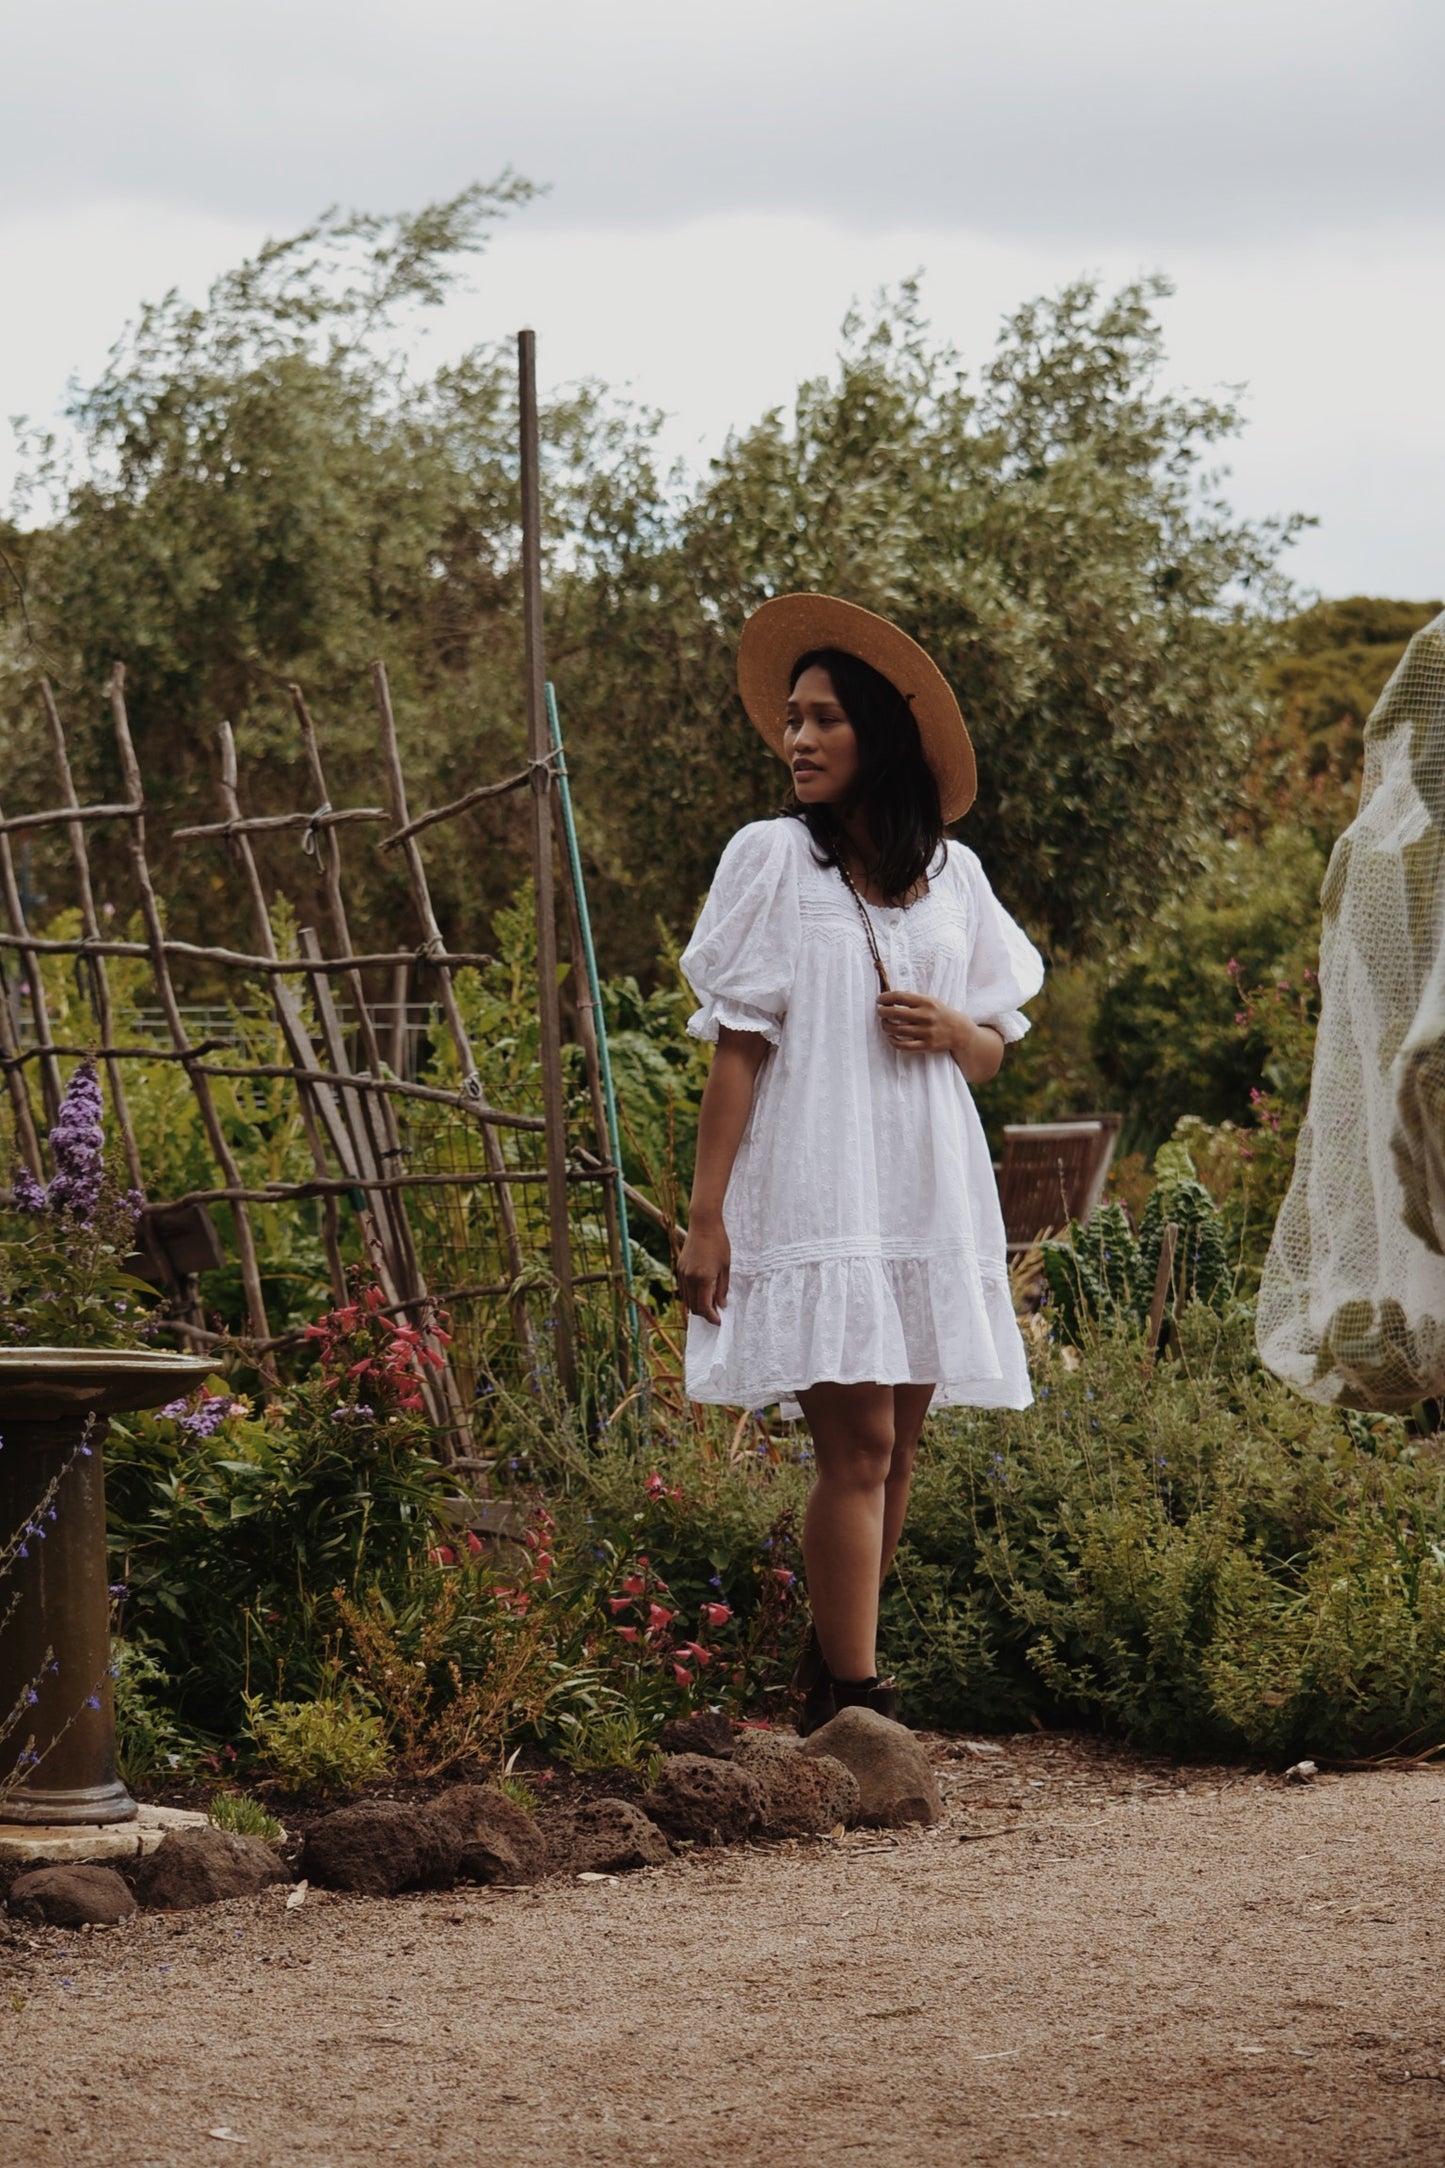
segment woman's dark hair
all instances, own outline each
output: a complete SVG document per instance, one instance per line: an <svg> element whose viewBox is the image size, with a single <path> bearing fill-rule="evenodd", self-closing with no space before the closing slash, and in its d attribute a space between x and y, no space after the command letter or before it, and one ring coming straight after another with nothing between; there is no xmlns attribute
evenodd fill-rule
<svg viewBox="0 0 1445 2168"><path fill-rule="evenodd" d="M793 665L789 682L790 693L805 670L816 666L828 672L837 700L857 736L859 772L846 797L835 805L805 806L790 792L783 811L806 824L820 863L828 867L839 863L839 816L866 806L868 828L876 853L875 877L886 898L902 900L931 872L945 835L937 782L923 755L919 731L908 701L885 676L861 659L834 648L805 652Z"/></svg>

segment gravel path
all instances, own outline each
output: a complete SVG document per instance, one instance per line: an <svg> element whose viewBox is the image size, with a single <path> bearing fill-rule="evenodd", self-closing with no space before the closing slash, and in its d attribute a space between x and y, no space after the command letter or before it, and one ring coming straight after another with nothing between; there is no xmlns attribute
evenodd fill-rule
<svg viewBox="0 0 1445 2168"><path fill-rule="evenodd" d="M704 1853L623 1880L373 1902L312 1894L288 1911L283 1893L98 1933L23 1932L0 1952L0 2161L35 2168L174 2168L235 2158L318 2168L387 2161L825 2168L838 2163L1155 2164L1437 2163L1445 2158L1445 2018L1441 2014L1440 1852L1445 1829L1445 1772L1373 1772L1295 1788L1238 1772L1175 1769L1088 1743L1048 1738L937 1745L950 1804L946 1824L927 1834Z"/></svg>

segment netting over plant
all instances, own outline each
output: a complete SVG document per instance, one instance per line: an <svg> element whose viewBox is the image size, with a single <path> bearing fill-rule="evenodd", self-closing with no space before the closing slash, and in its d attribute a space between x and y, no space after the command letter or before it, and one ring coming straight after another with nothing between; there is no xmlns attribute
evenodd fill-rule
<svg viewBox="0 0 1445 2168"><path fill-rule="evenodd" d="M1321 1010L1308 1114L1301 1131L1294 1177L1275 1230L1261 1285L1257 1344L1275 1373L1312 1399L1367 1410L1399 1409L1445 1391L1445 616L1444 612L1414 637L1368 722L1360 811L1333 851L1322 892Z"/></svg>

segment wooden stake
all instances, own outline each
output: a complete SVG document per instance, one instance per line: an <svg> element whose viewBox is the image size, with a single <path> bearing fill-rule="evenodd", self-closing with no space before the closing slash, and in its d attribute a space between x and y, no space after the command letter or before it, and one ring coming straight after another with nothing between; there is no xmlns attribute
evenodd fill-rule
<svg viewBox="0 0 1445 2168"><path fill-rule="evenodd" d="M37 1180L42 1180L45 1174L39 1138L20 1060L20 1051L10 1007L10 988L0 972L0 1057L3 1061L15 1128L17 1147Z"/></svg>
<svg viewBox="0 0 1445 2168"><path fill-rule="evenodd" d="M476 1059L455 992L450 959L433 908L424 862L414 836L406 836L401 843L414 904L421 927L427 965L436 975L442 1005L462 1073L462 1092L477 1105L487 1169L494 1177L502 1175L506 1163L494 1129L481 1110L482 1090ZM385 778L395 825L399 831L408 827L407 796L388 678L383 663L372 664L372 675L380 725ZM514 1204L503 1183L496 1183L499 1220L508 1269L516 1291L511 1306L514 1334L530 1356L534 1349L534 1336L522 1286L524 1263Z"/></svg>
<svg viewBox="0 0 1445 2168"><path fill-rule="evenodd" d="M567 1179L567 1145L558 990L550 799L553 787L549 725L546 712L541 541L540 437L537 398L534 332L523 329L518 342L523 595L528 747L531 777L533 865L535 887L539 1033L546 1135L551 1268L556 1285L556 1347L559 1384L569 1398L575 1397L577 1381L575 1327Z"/></svg>
<svg viewBox="0 0 1445 2168"><path fill-rule="evenodd" d="M1151 1355L1157 1354L1162 1339L1164 1314L1169 1299L1180 1229L1173 1221L1166 1223L1163 1231L1160 1254L1149 1316L1146 1344Z"/></svg>
<svg viewBox="0 0 1445 2168"><path fill-rule="evenodd" d="M42 1092L48 1124L54 1125L63 1091L57 1060L51 1048L52 1034L38 953L28 942L29 931L7 831L0 827L0 885L12 931L17 938L21 968L30 997L32 1017L40 1053Z"/></svg>
<svg viewBox="0 0 1445 2168"><path fill-rule="evenodd" d="M113 1109L120 1132L131 1184L143 1195L145 1182L119 1061L113 1058L105 1062ZM74 818L66 824L80 896L82 920L88 942L102 938L90 874L84 822ZM48 723L61 790L67 807L81 808L71 772L63 726L48 680L41 679L40 692ZM87 954L96 1018L104 1045L114 1044L113 1010L103 956L90 950Z"/></svg>
<svg viewBox="0 0 1445 2168"><path fill-rule="evenodd" d="M269 980L269 990L284 1045L299 1070L313 1070L320 1066L299 1005L286 981L276 975ZM229 837L231 849L243 873L250 893L259 946L268 957L278 956L267 901L248 831L239 827ZM316 1174L327 1178L332 1171L323 1140L318 1088L297 1077L296 1087L306 1135ZM338 1208L334 1195L323 1199L323 1243L333 1295L338 1304L346 1300L347 1288L339 1241ZM238 764L231 723L223 720L219 732L222 762L221 795L230 822L241 823Z"/></svg>
<svg viewBox="0 0 1445 2168"><path fill-rule="evenodd" d="M115 663L109 683L113 725L127 796L136 810L128 817L128 846L150 952L153 977L172 1042L186 1069L213 1155L228 1187L242 1188L240 1172L220 1122L210 1084L191 1048L171 979L164 926L146 855L143 782L129 727L124 698L124 664ZM252 1338L263 1340L270 1338L251 1220L243 1202L237 1201L232 1206L243 1286Z"/></svg>

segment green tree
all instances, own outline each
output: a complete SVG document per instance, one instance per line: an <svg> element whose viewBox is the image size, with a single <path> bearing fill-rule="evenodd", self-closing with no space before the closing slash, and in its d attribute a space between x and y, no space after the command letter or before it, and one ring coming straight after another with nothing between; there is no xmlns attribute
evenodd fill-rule
<svg viewBox="0 0 1445 2168"><path fill-rule="evenodd" d="M696 488L658 479L654 421L584 387L545 414L549 631L609 967L649 971L658 924L685 926L731 829L777 804L783 775L742 717L732 681L736 632L766 593L817 584L896 615L932 648L959 689L980 752L981 798L966 827L1007 899L1058 957L1090 957L1126 938L1203 858L1262 724L1256 670L1286 596L1277 561L1291 526L1237 523L1203 481L1203 460L1237 425L1231 408L1162 392L1156 280L1108 296L1087 280L1017 312L976 380L930 334L911 284L871 320L850 319L836 371L732 439ZM511 353L485 347L428 376L406 366L406 335L530 188L509 176L409 218L330 215L219 280L200 309L171 296L143 313L96 384L75 396L76 458L38 449L31 507L52 512L6 552L28 590L23 620L7 573L0 746L13 797L49 794L42 737L25 712L38 667L63 681L88 789L116 784L101 687L114 656L128 660L135 725L159 818L211 807L216 723L236 725L254 811L306 802L287 681L301 680L324 727L334 797L376 802L375 734L366 664L387 658L417 792L434 802L517 763L521 749L517 486ZM451 932L479 942L521 867L524 808L506 799L478 811L434 862ZM199 878L193 853L166 876L179 924L241 911L219 859ZM398 868L351 848L374 924L409 924ZM309 866L285 843L287 880L304 911Z"/></svg>
<svg viewBox="0 0 1445 2168"><path fill-rule="evenodd" d="M178 932L227 916L245 926L244 897L227 885L221 858L193 845L167 859L163 833L175 818L217 813L215 732L222 717L235 725L252 811L263 812L310 802L288 682L301 681L320 723L336 802L379 802L377 731L367 665L387 659L411 776L431 803L523 759L515 364L510 347L482 348L427 376L409 366L418 313L436 307L502 215L528 202L531 185L507 175L413 216L329 215L217 280L202 307L171 294L142 312L95 383L72 400L73 448L34 442L28 503L54 515L7 554L28 589L22 622L12 576L1 741L11 799L54 797L30 682L44 668L58 681L86 787L114 798L119 780L101 691L113 658L126 660L132 724L156 815L152 827ZM613 528L652 500L647 430L585 388L544 413L554 594L606 557ZM436 887L458 940L477 943L520 873L526 809L514 798L472 817L452 853L434 853ZM401 868L351 847L349 857L366 916L403 929L409 921ZM283 847L287 881L305 897L311 871L290 840Z"/></svg>
<svg viewBox="0 0 1445 2168"><path fill-rule="evenodd" d="M1280 651L1265 664L1261 681L1274 713L1257 745L1244 783L1246 832L1258 835L1277 822L1306 827L1326 854L1354 813L1358 797L1365 723L1412 636L1442 610L1442 603L1356 597L1317 604L1284 627Z"/></svg>
<svg viewBox="0 0 1445 2168"><path fill-rule="evenodd" d="M1167 288L1153 279L1106 298L1090 280L1020 310L1003 328L995 358L972 383L955 353L932 340L911 284L872 322L850 319L836 375L804 384L790 415L778 408L731 441L684 512L675 538L607 599L609 806L638 902L672 919L704 884L729 829L777 803L782 773L745 724L731 683L735 637L748 611L768 593L819 586L896 616L931 648L958 689L978 747L981 795L965 827L1008 900L1057 955L1095 954L1132 930L1197 866L1219 826L1264 717L1257 672L1288 594L1277 561L1295 523L1236 522L1202 480L1203 457L1238 425L1231 407L1175 398L1159 389L1162 343L1152 304Z"/></svg>

